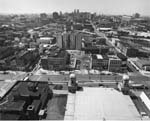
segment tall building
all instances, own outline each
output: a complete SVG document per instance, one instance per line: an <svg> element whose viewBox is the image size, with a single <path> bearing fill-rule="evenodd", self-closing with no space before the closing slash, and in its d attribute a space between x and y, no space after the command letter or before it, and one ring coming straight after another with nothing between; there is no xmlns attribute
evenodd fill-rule
<svg viewBox="0 0 150 121"><path fill-rule="evenodd" d="M76 50L81 50L82 44L82 34L81 33L77 33L76 36Z"/></svg>
<svg viewBox="0 0 150 121"><path fill-rule="evenodd" d="M79 14L79 9L75 10L77 11L77 14Z"/></svg>
<svg viewBox="0 0 150 121"><path fill-rule="evenodd" d="M59 48L62 48L63 46L63 40L62 33L58 33L56 37L57 39L57 44Z"/></svg>
<svg viewBox="0 0 150 121"><path fill-rule="evenodd" d="M62 35L63 40L63 44L62 45L64 46L61 46L65 49L68 49L68 46L69 42L68 44L69 40L69 33L68 32L64 32Z"/></svg>
<svg viewBox="0 0 150 121"><path fill-rule="evenodd" d="M63 16L62 11L59 12L61 18L62 14Z"/></svg>
<svg viewBox="0 0 150 121"><path fill-rule="evenodd" d="M40 18L44 19L47 18L47 14L45 13L41 13L40 16Z"/></svg>
<svg viewBox="0 0 150 121"><path fill-rule="evenodd" d="M58 19L59 17L59 16L58 12L53 12L53 19Z"/></svg>
<svg viewBox="0 0 150 121"><path fill-rule="evenodd" d="M76 33L72 32L70 35L70 48L71 50L75 50L76 48Z"/></svg>
<svg viewBox="0 0 150 121"><path fill-rule="evenodd" d="M82 44L82 39L83 35L81 33L77 32L65 32L61 34L59 33L57 36L57 45L61 48L73 50L81 50Z"/></svg>

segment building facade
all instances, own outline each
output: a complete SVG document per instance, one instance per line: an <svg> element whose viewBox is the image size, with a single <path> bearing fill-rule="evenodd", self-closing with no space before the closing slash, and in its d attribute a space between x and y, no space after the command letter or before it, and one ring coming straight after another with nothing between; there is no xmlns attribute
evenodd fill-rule
<svg viewBox="0 0 150 121"><path fill-rule="evenodd" d="M111 56L113 57L109 57L108 70L108 71L113 72L120 72L122 63L121 59L120 59L116 56Z"/></svg>

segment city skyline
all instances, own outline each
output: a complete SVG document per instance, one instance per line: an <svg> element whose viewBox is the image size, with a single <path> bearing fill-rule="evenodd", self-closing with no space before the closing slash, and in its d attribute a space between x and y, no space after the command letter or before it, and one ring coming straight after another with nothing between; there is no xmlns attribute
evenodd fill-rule
<svg viewBox="0 0 150 121"><path fill-rule="evenodd" d="M0 13L8 14L11 13L21 13L19 14L26 13L40 13L44 12L47 13L51 13L55 11L70 12L71 12L75 9L79 9L81 11L95 12L98 14L107 14L120 15L122 14L131 15L137 12L138 13L139 13L142 15L150 15L149 10L150 12L150 1L148 0L10 0L0 0Z"/></svg>

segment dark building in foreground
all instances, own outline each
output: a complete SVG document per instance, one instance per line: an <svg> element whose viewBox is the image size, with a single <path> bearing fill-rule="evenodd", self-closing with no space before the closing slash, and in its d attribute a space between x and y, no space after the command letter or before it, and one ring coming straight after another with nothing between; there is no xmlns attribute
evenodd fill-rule
<svg viewBox="0 0 150 121"><path fill-rule="evenodd" d="M28 81L24 82L22 81L18 81L8 92L4 97L0 99L0 120L38 120L39 118L39 111L45 108L49 99L51 98L53 94L50 88L49 87L48 82L44 82Z"/></svg>

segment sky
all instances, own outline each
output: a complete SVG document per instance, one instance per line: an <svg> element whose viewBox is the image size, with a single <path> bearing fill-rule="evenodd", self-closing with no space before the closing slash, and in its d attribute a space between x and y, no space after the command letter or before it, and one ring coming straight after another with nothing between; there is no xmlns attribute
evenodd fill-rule
<svg viewBox="0 0 150 121"><path fill-rule="evenodd" d="M137 12L141 14L142 15L150 15L150 0L0 0L0 13L43 13L43 12L47 13L51 13L55 11L70 12L71 12L75 9L79 9L81 11L95 12L99 14L107 14L120 15L124 14L127 15L131 15Z"/></svg>

